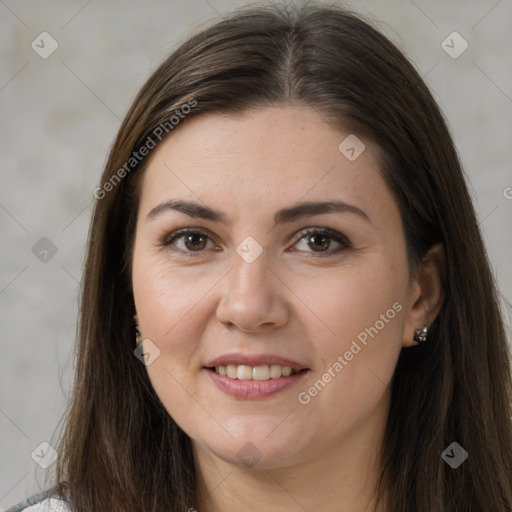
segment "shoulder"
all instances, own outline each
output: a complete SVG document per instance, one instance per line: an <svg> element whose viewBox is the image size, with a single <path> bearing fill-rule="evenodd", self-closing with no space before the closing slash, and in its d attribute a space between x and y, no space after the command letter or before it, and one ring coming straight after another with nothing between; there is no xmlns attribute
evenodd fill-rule
<svg viewBox="0 0 512 512"><path fill-rule="evenodd" d="M70 510L65 503L61 500L51 496L52 490L47 490L29 497L25 500L9 508L6 512L70 512Z"/></svg>
<svg viewBox="0 0 512 512"><path fill-rule="evenodd" d="M56 499L45 499L37 503L21 509L24 512L70 512L70 510L63 501Z"/></svg>

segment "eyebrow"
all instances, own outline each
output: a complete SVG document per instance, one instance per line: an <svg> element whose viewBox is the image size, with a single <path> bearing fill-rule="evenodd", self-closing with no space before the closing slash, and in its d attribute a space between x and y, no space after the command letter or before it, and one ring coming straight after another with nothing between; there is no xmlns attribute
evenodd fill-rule
<svg viewBox="0 0 512 512"><path fill-rule="evenodd" d="M277 224L289 223L304 217L330 213L350 213L355 214L366 221L371 223L367 214L359 208L346 202L334 201L316 202L302 202L280 210L274 214L274 223ZM195 202L180 200L168 200L159 204L150 211L147 215L146 220L154 219L163 213L169 211L177 211L194 218L198 218L228 224L228 217L221 211Z"/></svg>

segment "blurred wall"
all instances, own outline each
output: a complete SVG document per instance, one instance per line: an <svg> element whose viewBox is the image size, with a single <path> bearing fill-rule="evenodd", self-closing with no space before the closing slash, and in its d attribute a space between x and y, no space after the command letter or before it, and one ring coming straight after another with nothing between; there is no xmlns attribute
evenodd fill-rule
<svg viewBox="0 0 512 512"><path fill-rule="evenodd" d="M127 108L148 75L186 35L244 2L221 0L126 1L0 0L0 233L1 237L0 268L1 356L0 414L0 510L45 487L43 466L52 462L52 436L69 397L79 284L93 196L107 153ZM465 167L495 273L504 297L512 297L511 255L512 251L512 70L512 0L446 1L438 0L365 0L346 4L378 21L378 26L408 55L431 87L446 116ZM506 320L510 333L510 308L506 308Z"/></svg>

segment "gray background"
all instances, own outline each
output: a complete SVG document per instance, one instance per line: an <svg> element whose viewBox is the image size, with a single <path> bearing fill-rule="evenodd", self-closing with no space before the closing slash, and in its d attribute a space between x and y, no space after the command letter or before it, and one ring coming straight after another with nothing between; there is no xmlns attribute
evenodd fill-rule
<svg viewBox="0 0 512 512"><path fill-rule="evenodd" d="M30 456L42 441L50 442L69 395L79 284L93 196L107 153L128 106L148 75L186 35L244 2L220 0L158 1L75 1L51 0L44 2L0 0L0 144L0 231L1 239L0 266L1 358L0 413L0 510L45 487L44 472ZM512 0L451 1L371 0L346 4L378 21L378 26L409 56L429 84L447 118L467 174L496 277L502 291L505 317L510 334L511 314L505 298L512 298L512 274L510 267L512 240L512 190L511 153L512 131ZM459 58L451 58L440 45L454 30L460 33L470 46ZM30 45L45 30L59 43L56 51L44 60ZM461 47L455 40L454 51Z"/></svg>

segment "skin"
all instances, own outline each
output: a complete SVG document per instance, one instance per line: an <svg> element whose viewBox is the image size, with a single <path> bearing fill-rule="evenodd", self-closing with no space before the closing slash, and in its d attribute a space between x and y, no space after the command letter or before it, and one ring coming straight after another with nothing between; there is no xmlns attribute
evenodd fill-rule
<svg viewBox="0 0 512 512"><path fill-rule="evenodd" d="M401 348L413 345L414 330L432 322L442 305L442 247L434 246L419 269L409 274L405 242L399 209L379 171L379 148L364 138L365 150L354 162L337 149L349 133L333 129L310 107L280 106L257 109L238 115L209 114L188 120L154 150L142 184L132 271L136 317L142 337L157 346L161 353L147 368L152 385L168 412L192 440L200 483L200 500L190 506L201 511L260 510L263 495L266 510L348 510L355 512L371 511L379 452L389 410L390 384ZM280 355L299 362L311 371L296 385L271 397L250 400L230 397L214 386L203 367L212 358L231 352ZM350 347L359 334L382 318L397 302L401 308L374 336L322 389L305 405L298 400ZM273 221L274 212L299 202L338 200L358 207L369 219L351 212L324 213L277 225ZM172 198L198 202L224 212L230 222L226 225L168 209L148 220L147 215L156 206ZM305 228L329 228L343 234L351 243L340 252L333 252L342 245L330 237L330 245L299 233ZM245 261L235 250L250 235L264 250L251 264ZM181 228L202 229L209 237L187 245L184 236L165 246L172 233ZM236 456L244 446L259 461L250 467Z"/></svg>

